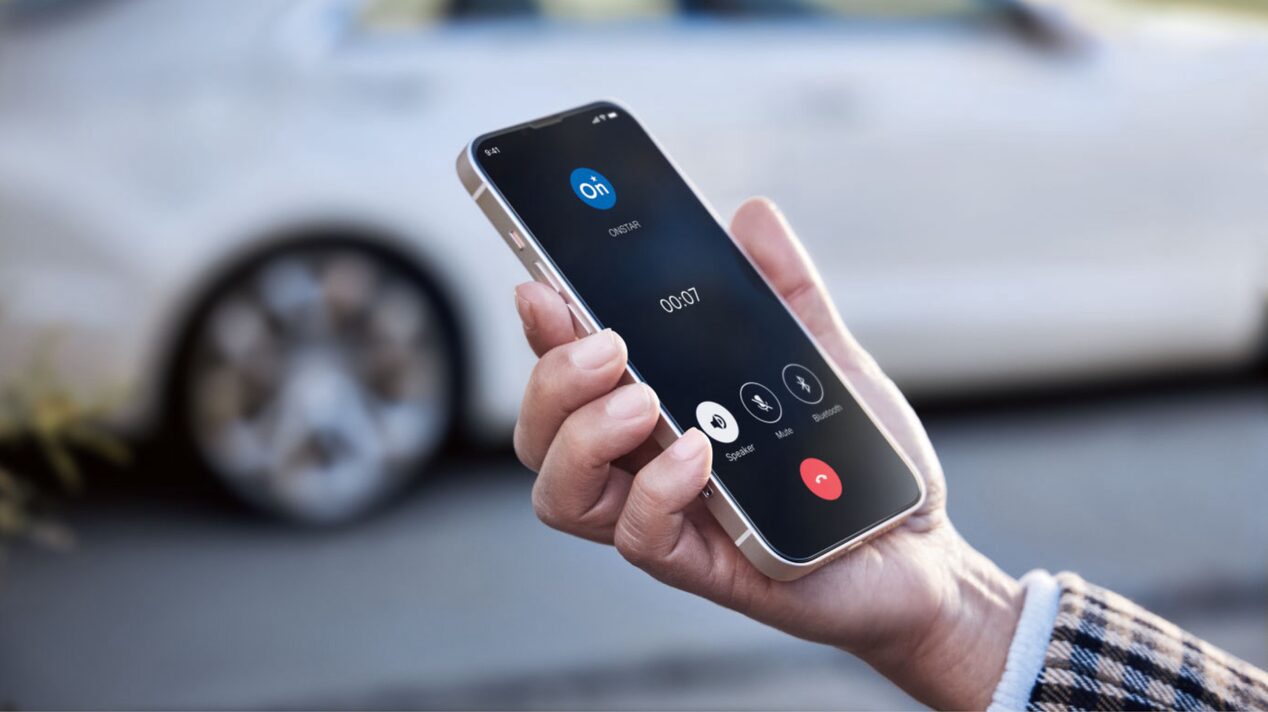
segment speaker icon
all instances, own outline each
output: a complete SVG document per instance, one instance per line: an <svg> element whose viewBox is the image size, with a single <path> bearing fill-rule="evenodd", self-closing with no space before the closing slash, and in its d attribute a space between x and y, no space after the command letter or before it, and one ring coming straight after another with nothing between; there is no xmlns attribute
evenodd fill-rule
<svg viewBox="0 0 1268 712"><path fill-rule="evenodd" d="M714 440L725 444L734 442L738 438L739 430L734 417L724 406L712 401L703 401L697 405L695 416L700 429L707 435Z"/></svg>

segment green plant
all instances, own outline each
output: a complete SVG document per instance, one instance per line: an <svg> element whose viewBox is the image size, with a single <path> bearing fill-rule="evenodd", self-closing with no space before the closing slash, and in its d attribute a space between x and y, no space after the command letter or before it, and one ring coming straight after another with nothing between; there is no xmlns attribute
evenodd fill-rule
<svg viewBox="0 0 1268 712"><path fill-rule="evenodd" d="M127 463L129 456L127 448L104 428L103 424L118 402L117 395L83 399L59 378L55 364L56 339L48 338L38 345L27 365L16 376L0 384L0 543L24 538L54 548L67 548L73 544L72 532L47 513L59 495L75 495L83 490L83 472L79 462L86 453L119 464ZM19 466L16 453L24 449L34 450L39 456L33 465Z"/></svg>

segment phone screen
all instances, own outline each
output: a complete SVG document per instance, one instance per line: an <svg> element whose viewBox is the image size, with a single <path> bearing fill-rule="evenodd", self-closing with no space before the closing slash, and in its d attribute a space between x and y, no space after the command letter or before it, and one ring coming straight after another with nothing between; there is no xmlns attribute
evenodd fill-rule
<svg viewBox="0 0 1268 712"><path fill-rule="evenodd" d="M789 561L807 561L915 505L921 494L913 473L854 398L795 319L640 125L621 107L601 102L563 115L562 119L514 128L477 139L473 152L481 169L597 322L618 332L627 343L631 368L657 392L665 411L681 430L697 426L712 440L714 476L744 512L769 547Z"/></svg>

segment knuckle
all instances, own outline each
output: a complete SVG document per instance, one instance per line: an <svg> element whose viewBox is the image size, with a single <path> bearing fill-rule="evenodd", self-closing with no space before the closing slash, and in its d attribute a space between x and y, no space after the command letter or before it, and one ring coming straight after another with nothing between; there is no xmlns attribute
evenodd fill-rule
<svg viewBox="0 0 1268 712"><path fill-rule="evenodd" d="M540 468L540 462L538 462L532 450L529 446L521 422L517 422L513 432L513 448L517 458L525 467L535 472Z"/></svg>
<svg viewBox="0 0 1268 712"><path fill-rule="evenodd" d="M560 373L566 360L561 347L556 347L543 355L535 364L530 375L526 391L526 402L538 408L542 404L547 402L556 394L552 384L560 382Z"/></svg>
<svg viewBox="0 0 1268 712"><path fill-rule="evenodd" d="M542 523L554 529L562 529L564 522L557 509L550 500L549 496L539 480L532 490L532 503L535 514Z"/></svg>
<svg viewBox="0 0 1268 712"><path fill-rule="evenodd" d="M545 380L541 370L543 361L539 360L531 372L526 386L521 408L521 419L531 417L533 413L540 409L542 403L547 397L543 382Z"/></svg>
<svg viewBox="0 0 1268 712"><path fill-rule="evenodd" d="M588 505L581 508L575 516L575 521L579 526L587 528L610 528L615 524L619 513L619 508L624 502L616 498L620 495L609 496L608 492L612 489L614 480L610 468L605 468L604 483L595 497ZM618 508L614 512L614 506Z"/></svg>
<svg viewBox="0 0 1268 712"><path fill-rule="evenodd" d="M640 568L646 568L651 562L650 553L643 540L638 534L636 528L631 526L624 518L615 529L613 542L616 549L628 562Z"/></svg>
<svg viewBox="0 0 1268 712"><path fill-rule="evenodd" d="M587 422L583 420L584 416L574 413L565 420L556 436L556 445L562 452L567 454L568 460L580 468L587 470L596 470L609 464L607 459L596 452L596 442Z"/></svg>
<svg viewBox="0 0 1268 712"><path fill-rule="evenodd" d="M613 544L620 555L629 562L635 565L639 565L639 554L637 546L637 541L630 536L628 530L625 526L618 525L614 533Z"/></svg>
<svg viewBox="0 0 1268 712"><path fill-rule="evenodd" d="M547 507L536 507L535 510L538 518L541 523L550 528L561 532L570 533L565 521L558 516L553 510Z"/></svg>
<svg viewBox="0 0 1268 712"><path fill-rule="evenodd" d="M542 355L536 366L537 375L543 381L564 376L571 367L571 362L568 355L570 351L576 347L577 341L570 341L555 346Z"/></svg>

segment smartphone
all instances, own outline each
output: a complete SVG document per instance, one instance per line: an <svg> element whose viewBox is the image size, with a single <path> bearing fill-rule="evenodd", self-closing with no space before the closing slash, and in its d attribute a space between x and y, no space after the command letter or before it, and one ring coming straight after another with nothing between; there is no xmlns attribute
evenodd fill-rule
<svg viewBox="0 0 1268 712"><path fill-rule="evenodd" d="M648 383L659 395L662 412L654 437L665 447L689 427L698 427L712 440L714 469L703 495L706 505L750 562L770 578L792 581L896 524L922 504L924 485L913 467L802 324L745 255L706 203L657 143L627 109L613 102L599 102L479 136L458 157L458 171L462 184L533 278L557 290L568 304L579 335L610 327L628 344L628 377Z"/></svg>

